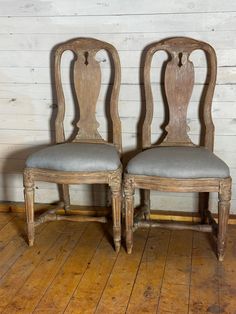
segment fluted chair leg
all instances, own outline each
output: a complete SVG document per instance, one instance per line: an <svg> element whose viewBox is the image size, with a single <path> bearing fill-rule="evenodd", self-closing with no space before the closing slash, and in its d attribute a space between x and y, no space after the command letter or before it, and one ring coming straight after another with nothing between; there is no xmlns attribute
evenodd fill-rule
<svg viewBox="0 0 236 314"><path fill-rule="evenodd" d="M120 182L119 184L113 185L111 186L112 196L112 201L113 221L113 236L115 248L116 252L119 252L121 244L121 191Z"/></svg>
<svg viewBox="0 0 236 314"><path fill-rule="evenodd" d="M227 230L229 214L231 195L231 181L230 184L226 183L222 183L220 189L219 195L218 210L218 231L217 248L217 252L219 261L223 261L225 252L227 235Z"/></svg>
<svg viewBox="0 0 236 314"><path fill-rule="evenodd" d="M133 226L134 206L134 190L133 186L132 181L127 178L126 177L124 185L125 203L125 210L126 230L126 245L127 253L130 254L132 253L133 243Z"/></svg>
<svg viewBox="0 0 236 314"><path fill-rule="evenodd" d="M24 175L24 189L25 205L27 224L27 230L28 242L29 246L33 246L34 240L34 232L35 234L34 228L35 230L34 223L34 182L26 172Z"/></svg>

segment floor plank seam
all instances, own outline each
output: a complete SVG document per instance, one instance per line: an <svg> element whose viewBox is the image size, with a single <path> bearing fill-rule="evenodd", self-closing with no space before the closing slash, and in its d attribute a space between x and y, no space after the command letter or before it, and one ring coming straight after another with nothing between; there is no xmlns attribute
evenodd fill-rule
<svg viewBox="0 0 236 314"><path fill-rule="evenodd" d="M188 314L190 311L190 304L191 288L192 273L193 257L193 250L194 238L194 234L196 233L192 232L192 240L191 255L191 262L190 271L189 286L189 290L188 305Z"/></svg>
<svg viewBox="0 0 236 314"><path fill-rule="evenodd" d="M4 246L0 249L4 249L4 247L5 247L9 244L12 239L13 238L17 236L18 237L19 236L18 232L10 238L9 241L4 244ZM12 223L15 218L16 220L16 217L13 218L9 221L5 224L7 225L5 225L1 228L0 232L4 230L1 230L5 228L11 223Z"/></svg>
<svg viewBox="0 0 236 314"><path fill-rule="evenodd" d="M1 280L7 273L7 271L8 273L17 261L19 257L20 257L22 253L21 252L19 256L16 256L16 258L13 263L8 267L10 268L7 268L5 272L1 275L0 280L1 282ZM22 245L23 247L23 244Z"/></svg>
<svg viewBox="0 0 236 314"><path fill-rule="evenodd" d="M222 263L218 261L217 268L218 285L218 299L219 309L220 313L225 313L225 311L222 312L221 296L222 286L222 280L223 280L222 276L222 272L221 268L224 266L221 264Z"/></svg>
<svg viewBox="0 0 236 314"><path fill-rule="evenodd" d="M59 236L59 233L58 236L49 248L41 257L37 264L35 266L22 283L17 290L17 292L16 290L13 296L12 294L12 298L16 297L15 296L20 290L26 282L34 270L40 263L42 259L50 248L52 247L57 240ZM18 260L18 258L17 258L14 264L11 265L11 266L1 279L1 281L3 280L6 275L7 277L7 275L11 270L17 262ZM38 235L42 233L44 229L46 229L47 224L44 225L46 226L43 226ZM6 306L4 307L3 312L5 311L5 310L11 302L12 301L8 302ZM29 247L26 247L24 252L26 252L27 249L29 249Z"/></svg>
<svg viewBox="0 0 236 314"><path fill-rule="evenodd" d="M156 313L158 314L159 310L160 301L162 290L164 279L166 269L167 259L169 252L171 239L173 234L173 231L171 231L171 233L169 235L168 246L165 258L165 263L162 277L161 282L160 288L160 292L157 302L157 308Z"/></svg>
<svg viewBox="0 0 236 314"><path fill-rule="evenodd" d="M58 270L51 282L40 299L39 300L33 310L32 313L34 313L34 312L37 308L37 307L40 303L43 298L52 285L54 281L61 269L64 265L68 259L71 255L73 251L73 250L78 243L88 227L88 224L85 224L87 225L83 227L84 229L79 237L79 238L76 242L74 246L71 250L70 255L69 253L67 257L61 266Z"/></svg>
<svg viewBox="0 0 236 314"><path fill-rule="evenodd" d="M72 249L70 253L65 260L61 266L58 270L50 284L49 284L41 297L38 301L33 310L32 313L34 313L44 296L50 288L53 282L63 266L72 253L73 249ZM83 227L85 228L84 229L81 234L78 240L76 241L75 246L77 245L77 244L80 240L86 229L87 225ZM44 255L47 253L56 242L58 239L61 233L62 234L64 233L62 232L61 231L58 237L55 242L53 242L49 249L47 251ZM42 260L41 258L40 262Z"/></svg>
<svg viewBox="0 0 236 314"><path fill-rule="evenodd" d="M25 251L21 252L19 256L17 256L15 260L5 272L1 275L0 280L1 281L6 274L11 271L11 268L14 267L15 264L22 254L29 248L28 245L27 245L24 250ZM16 237L16 236L15 234L7 243L3 248L3 249L7 247L12 240L12 238ZM23 241L21 245L20 246L20 247L24 245L25 239L23 239ZM46 226L42 228L39 234L46 228ZM18 238L19 236L19 235L17 236Z"/></svg>
<svg viewBox="0 0 236 314"><path fill-rule="evenodd" d="M24 249L19 255L20 256L17 256L13 263L8 267L10 268L7 268L5 272L0 276L0 281L9 271L10 273L11 268L14 267L15 264L22 254L28 249L28 244ZM10 241L9 239L9 242L2 248L5 249L14 238L14 237L18 237L19 239L19 235L14 235ZM23 247L25 243L26 240L25 239L21 239L23 240L22 244L16 249L19 249L19 247ZM41 230L40 230L39 234L45 229L47 224L44 225L46 226L41 226Z"/></svg>
<svg viewBox="0 0 236 314"><path fill-rule="evenodd" d="M104 232L103 235L100 240L95 249L94 252L89 260L85 269L82 276L81 277L72 294L71 295L71 296L63 312L64 313L65 313L68 307L70 302L74 295L83 277L87 270L89 265L94 257L96 253L98 248L102 242L102 241L105 236Z"/></svg>
<svg viewBox="0 0 236 314"><path fill-rule="evenodd" d="M218 262L211 239L205 234L194 232L182 234L183 231L168 231L156 233L149 228L136 234L137 248L132 255L128 255L124 249L123 242L119 254L114 252L111 241L103 227L89 223L74 224L71 228L67 222L47 223L43 224L37 228L35 245L30 249L26 243L24 226L25 222L21 216L9 214L9 221L6 216L0 217L0 223L3 249L0 261L0 313L126 313L178 313L234 313L236 308L235 296L236 284L234 279L236 263L235 257L236 251L236 226L229 229L229 236L226 256L223 263Z"/></svg>
<svg viewBox="0 0 236 314"><path fill-rule="evenodd" d="M118 257L120 253L120 250L118 254L117 254L112 267L111 270L111 271L102 290L101 294L96 306L94 313L96 313L97 310L102 297L107 285L107 283L108 283L112 273L113 273L113 270L117 261Z"/></svg>
<svg viewBox="0 0 236 314"><path fill-rule="evenodd" d="M10 270L16 262L19 257L20 256L17 256L15 261L12 264L0 277L0 282L4 276L5 276L8 271L10 271ZM9 244L16 235L13 236L13 237L9 239L9 240L1 249L1 251L9 245ZM12 222L13 218L14 218L16 217L12 217L9 221L7 221L5 225L3 225L1 229L0 230L0 231L4 228L11 222Z"/></svg>
<svg viewBox="0 0 236 314"><path fill-rule="evenodd" d="M62 234L63 236L64 232L60 232L59 235L59 236L56 241L55 241L53 245L55 245L58 241L60 244L60 242L62 238ZM26 284L26 287L28 283L28 279L30 279L30 278L29 276L21 287L21 290L23 287L23 290ZM48 225L48 223L46 223L41 226L39 226L43 229L39 232L41 232L47 227L44 225ZM35 309L35 307L36 307L38 303L36 303L36 306L35 305L30 313L33 313ZM37 267L36 266L31 274L32 275L35 270L36 272ZM8 309L8 308L11 304L11 302L7 305L6 309ZM40 261L41 264L43 260L45 255L44 255ZM54 279L53 277L50 282L49 280L49 283L53 281ZM13 302L14 304L14 299L17 294L13 297ZM22 308L23 311L25 311L25 308ZM38 264L39 266L41 265L39 264Z"/></svg>
<svg viewBox="0 0 236 314"><path fill-rule="evenodd" d="M129 306L130 301L133 291L136 281L142 261L145 251L149 236L151 230L150 226L147 234L146 239L140 259L137 269L134 280L131 291L129 297L126 308L125 312L126 314Z"/></svg>
<svg viewBox="0 0 236 314"><path fill-rule="evenodd" d="M3 226L1 227L0 228L0 233L1 231L1 230L7 226L7 224L8 224L17 216L13 214L12 215L11 219L7 220L6 224L1 225Z"/></svg>
<svg viewBox="0 0 236 314"><path fill-rule="evenodd" d="M14 298L15 296L19 291L25 283L28 280L32 273L38 266L41 262L44 257L51 248L55 244L58 239L60 235L60 233L58 233L58 235L54 240L47 250L46 251L41 257L38 262L32 270L25 279L23 283L18 287L17 291L15 291L14 295L11 297ZM3 311L7 308L10 303L9 301L8 304L4 307ZM46 227L45 225L45 228L44 228L40 231L40 235L41 234ZM19 260L17 259L14 264L15 266L15 263ZM5 275L5 277L8 273L8 272ZM12 264L12 267L10 269L14 266ZM3 277L2 278L3 280Z"/></svg>

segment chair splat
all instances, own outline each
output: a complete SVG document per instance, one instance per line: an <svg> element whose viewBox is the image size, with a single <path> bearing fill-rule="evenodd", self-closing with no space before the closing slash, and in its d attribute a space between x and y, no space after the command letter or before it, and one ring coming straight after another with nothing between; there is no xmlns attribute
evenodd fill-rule
<svg viewBox="0 0 236 314"><path fill-rule="evenodd" d="M187 111L189 102L192 94L194 83L194 68L193 64L189 59L189 53L184 51L182 52L173 51L171 54L171 60L167 64L165 71L165 78L164 83L166 95L167 100L169 108L169 122L166 128L167 134L164 140L163 145L169 144L188 145L192 146L193 144L190 139L187 133L189 129L187 122Z"/></svg>
<svg viewBox="0 0 236 314"><path fill-rule="evenodd" d="M74 82L76 94L78 100L80 113L80 118L77 126L79 129L74 141L76 142L81 139L102 139L101 135L97 131L99 124L96 119L96 105L98 98L100 90L101 84L101 69L99 63L95 58L97 52L95 49L90 51L80 51L77 55L77 59L74 66Z"/></svg>

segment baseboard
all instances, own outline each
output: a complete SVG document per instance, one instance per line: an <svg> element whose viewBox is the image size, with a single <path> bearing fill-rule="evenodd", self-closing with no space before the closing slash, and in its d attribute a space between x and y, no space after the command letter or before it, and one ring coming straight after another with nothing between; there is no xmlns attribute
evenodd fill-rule
<svg viewBox="0 0 236 314"><path fill-rule="evenodd" d="M198 213L181 212L175 211L166 211L164 212L160 210L152 210L150 215L151 219L158 220L174 221L187 222L193 222L197 223L200 222L200 218L198 214ZM236 215L230 215L228 223L234 225L236 224ZM218 215L216 214L212 214L216 221L218 220Z"/></svg>
<svg viewBox="0 0 236 314"><path fill-rule="evenodd" d="M110 211L108 207L82 206L72 205L69 212L73 212L80 213L86 215L107 215ZM25 211L25 206L23 202L1 202L0 205L0 212L7 213L7 212L12 213L24 213ZM35 212L42 212L46 210L55 208L56 206L53 204L39 203L35 203ZM58 208L58 211L63 210L63 208Z"/></svg>
<svg viewBox="0 0 236 314"><path fill-rule="evenodd" d="M151 210L151 219L160 220L171 221L194 222L199 222L200 220L198 213L194 213L174 211ZM110 209L106 207L79 206L72 205L71 208L71 212L74 212L86 215L96 215L94 216L107 215L110 211ZM0 202L0 212L5 213L25 213L24 203L22 202ZM50 208L54 208L56 205L49 204L35 203L35 211L43 211ZM229 224L236 224L236 215L230 215ZM213 217L217 219L217 215L213 213Z"/></svg>

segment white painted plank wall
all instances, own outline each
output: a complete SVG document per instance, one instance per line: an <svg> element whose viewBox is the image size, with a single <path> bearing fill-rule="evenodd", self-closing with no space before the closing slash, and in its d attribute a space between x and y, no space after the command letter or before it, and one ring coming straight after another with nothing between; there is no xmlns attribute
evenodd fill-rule
<svg viewBox="0 0 236 314"><path fill-rule="evenodd" d="M144 47L152 42L171 36L187 36L209 42L216 50L218 58L218 79L213 104L213 115L216 128L215 152L229 164L234 183L236 176L236 30L236 1L204 0L194 1L190 0L148 1L134 0L126 1L98 0L81 1L69 0L41 0L37 1L17 0L0 0L0 174L0 199L7 200L22 201L23 197L21 172L27 155L41 147L49 144L54 132L50 124L52 112L55 107L51 85L50 62L51 50L58 43L76 37L93 37L110 42L118 49L122 66L122 84L120 97L119 110L122 122L124 152L137 148L137 123L140 118L141 104L140 85L139 78L140 58ZM197 141L199 126L197 119L197 105L206 73L205 62L202 54L194 52L192 59L196 67L196 86L192 97L188 116L191 129L190 136ZM152 192L152 208L191 211L197 208L197 199L195 194L168 194ZM159 67L165 56L161 55L153 61L154 70L152 74L156 107L153 124L153 140L156 140L161 131L160 126L163 120L163 108L159 90L155 87L159 80ZM90 204L102 202L104 191L103 187L72 186L71 191L73 203ZM109 77L109 62L101 62L103 73L103 84L97 110L101 133L106 137L107 126L103 117L104 109L102 103ZM47 202L55 201L58 197L55 185L40 182L37 186L36 201ZM68 135L71 131L74 111L69 86L68 66L63 68L68 103L66 129ZM233 189L232 212L236 213L236 184ZM217 209L217 195L212 195L212 208ZM98 57L101 61L108 60L102 52ZM72 57L68 53L64 58L65 63Z"/></svg>

